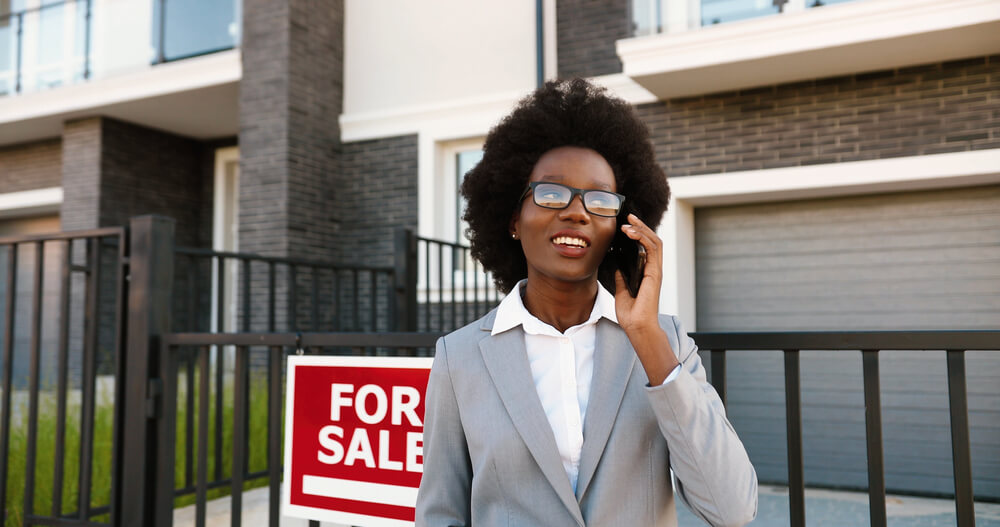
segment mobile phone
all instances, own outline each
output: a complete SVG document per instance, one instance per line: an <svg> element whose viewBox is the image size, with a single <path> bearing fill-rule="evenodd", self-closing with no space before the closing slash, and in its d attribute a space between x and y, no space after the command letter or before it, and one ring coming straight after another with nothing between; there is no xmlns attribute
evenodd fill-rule
<svg viewBox="0 0 1000 527"><path fill-rule="evenodd" d="M617 265L623 276L627 289L633 298L637 296L644 273L644 268L646 264L646 250L640 243L627 237L620 229L614 240L614 252L616 253Z"/></svg>

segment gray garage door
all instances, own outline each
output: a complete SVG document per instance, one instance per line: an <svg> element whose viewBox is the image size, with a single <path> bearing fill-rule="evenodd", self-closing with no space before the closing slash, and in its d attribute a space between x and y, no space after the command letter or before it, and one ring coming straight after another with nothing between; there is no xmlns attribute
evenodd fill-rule
<svg viewBox="0 0 1000 527"><path fill-rule="evenodd" d="M1000 329L1000 186L982 187L701 209L696 210L697 319L699 331L935 329ZM889 352L882 354L881 372L886 479L889 491L953 495L945 356L941 351L915 353ZM804 470L807 484L863 488L867 486L861 353L837 354L809 351L802 355ZM730 353L728 383L732 422L746 443L762 481L787 481L781 352ZM967 360L974 488L977 497L1000 498L1000 354L969 352Z"/></svg>

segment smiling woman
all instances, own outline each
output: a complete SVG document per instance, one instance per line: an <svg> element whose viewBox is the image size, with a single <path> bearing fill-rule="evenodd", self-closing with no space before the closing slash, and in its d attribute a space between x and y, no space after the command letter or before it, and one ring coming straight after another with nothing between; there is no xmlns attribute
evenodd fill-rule
<svg viewBox="0 0 1000 527"><path fill-rule="evenodd" d="M605 159L593 150L576 147L561 147L549 151L540 158L530 176L532 183L550 182L564 185L534 185L532 201L524 200L520 209L511 221L511 231L515 238L519 238L528 263L527 274L529 282L554 278L569 282L590 281L596 285L596 272L608 251L616 230L615 213L609 217L593 214L583 200L592 201L589 195L600 189L602 194L608 194L616 189L613 171ZM560 189L569 190L569 198L559 201ZM580 200L575 199L576 192L582 194Z"/></svg>
<svg viewBox="0 0 1000 527"><path fill-rule="evenodd" d="M674 493L710 525L743 525L755 517L757 480L744 448L726 418L721 400L706 380L695 345L674 317L658 315L662 268L662 244L654 230L667 206L669 193L665 177L655 160L645 127L626 103L581 80L548 83L525 100L487 136L482 161L467 175L462 187L473 256L494 274L498 288L509 292L499 306L480 320L439 340L425 398L423 475L416 508L417 526L492 525L676 525ZM645 265L619 269L628 254L646 253ZM621 271L642 277L630 292Z"/></svg>

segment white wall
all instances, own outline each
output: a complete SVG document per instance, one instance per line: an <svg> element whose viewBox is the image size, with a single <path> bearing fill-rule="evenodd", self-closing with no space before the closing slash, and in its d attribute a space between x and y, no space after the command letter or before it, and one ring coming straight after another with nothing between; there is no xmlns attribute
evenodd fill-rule
<svg viewBox="0 0 1000 527"><path fill-rule="evenodd" d="M531 0L480 1L456 0L346 0L344 115L388 112L416 106L432 106L449 103L459 99L474 99L493 94L518 92L526 93L535 87L535 2Z"/></svg>

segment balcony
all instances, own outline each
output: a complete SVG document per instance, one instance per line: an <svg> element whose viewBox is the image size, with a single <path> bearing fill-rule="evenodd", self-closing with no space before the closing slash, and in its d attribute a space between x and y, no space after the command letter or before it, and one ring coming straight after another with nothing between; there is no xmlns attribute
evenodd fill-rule
<svg viewBox="0 0 1000 527"><path fill-rule="evenodd" d="M738 89L1000 53L1000 5L991 0L778 0L750 2L746 0L633 0L632 18L635 37L616 42L624 73L661 99Z"/></svg>
<svg viewBox="0 0 1000 527"><path fill-rule="evenodd" d="M69 0L58 2L42 0L13 0L11 13L0 13L0 95L31 93L137 70L163 63L230 49L238 46L240 37L240 1L155 0L142 2L123 0Z"/></svg>
<svg viewBox="0 0 1000 527"><path fill-rule="evenodd" d="M238 131L238 85L243 73L239 51L242 7L241 0L68 0L56 2L51 0L0 0L0 10L9 5L12 11L0 14L0 145L21 143L59 136L65 121L100 114L200 140L236 135Z"/></svg>

